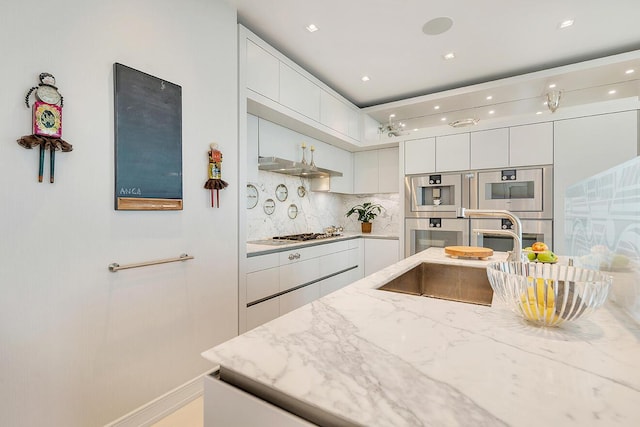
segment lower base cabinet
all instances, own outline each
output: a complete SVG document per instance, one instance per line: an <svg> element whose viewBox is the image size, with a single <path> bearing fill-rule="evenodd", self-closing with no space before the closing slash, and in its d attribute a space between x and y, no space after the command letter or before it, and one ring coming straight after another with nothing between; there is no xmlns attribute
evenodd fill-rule
<svg viewBox="0 0 640 427"><path fill-rule="evenodd" d="M364 275L367 276L376 272L392 264L396 263L399 259L399 241L386 239L364 238L364 256L365 260L364 265Z"/></svg>
<svg viewBox="0 0 640 427"><path fill-rule="evenodd" d="M246 301L241 309L246 315L246 330L252 329L341 288L362 277L361 254L361 238L296 249L292 249L277 253L248 258L249 271L246 277Z"/></svg>
<svg viewBox="0 0 640 427"><path fill-rule="evenodd" d="M240 389L226 383L209 374L204 379L204 427L239 426L267 426L290 427L308 427L314 425L301 418L271 404Z"/></svg>

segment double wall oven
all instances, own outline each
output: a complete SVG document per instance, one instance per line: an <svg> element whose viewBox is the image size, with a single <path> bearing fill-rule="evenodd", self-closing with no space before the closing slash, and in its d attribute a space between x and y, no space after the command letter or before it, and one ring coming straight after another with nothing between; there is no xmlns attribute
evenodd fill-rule
<svg viewBox="0 0 640 427"><path fill-rule="evenodd" d="M443 173L441 174L415 175L405 177L405 255L409 256L421 251L430 247L441 247L459 245L467 245L469 241L469 219L461 219L456 217L456 210L460 207L469 207L472 174L456 173Z"/></svg>
<svg viewBox="0 0 640 427"><path fill-rule="evenodd" d="M469 245L489 247L497 251L504 251L513 249L513 240L508 236L492 234L486 230L510 230L514 225L507 219L464 219L456 217L456 208L461 207L475 209L506 210L510 211L520 218L522 223L523 247L529 246L536 241L542 241L552 247L553 179L551 166L472 171L441 174L413 175L405 176L405 255L409 256L433 246L440 247L455 245ZM472 231L480 229L485 230L481 235Z"/></svg>

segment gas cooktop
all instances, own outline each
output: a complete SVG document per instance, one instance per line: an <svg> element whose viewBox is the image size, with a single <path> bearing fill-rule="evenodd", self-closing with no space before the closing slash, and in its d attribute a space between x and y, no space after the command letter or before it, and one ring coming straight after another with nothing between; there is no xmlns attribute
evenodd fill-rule
<svg viewBox="0 0 640 427"><path fill-rule="evenodd" d="M280 236L276 236L272 238L273 240L296 241L305 241L321 239L332 237L332 235L324 233L303 233L299 234L287 235Z"/></svg>

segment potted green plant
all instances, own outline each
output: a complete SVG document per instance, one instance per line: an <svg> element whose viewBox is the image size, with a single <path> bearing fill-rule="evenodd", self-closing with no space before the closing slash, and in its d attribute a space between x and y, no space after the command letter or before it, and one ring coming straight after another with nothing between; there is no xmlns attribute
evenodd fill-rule
<svg viewBox="0 0 640 427"><path fill-rule="evenodd" d="M378 204L374 204L369 202L362 203L364 204L353 206L346 214L347 218L355 213L358 215L358 219L361 223L361 229L363 233L370 233L372 226L371 222L375 217L381 213L383 206Z"/></svg>

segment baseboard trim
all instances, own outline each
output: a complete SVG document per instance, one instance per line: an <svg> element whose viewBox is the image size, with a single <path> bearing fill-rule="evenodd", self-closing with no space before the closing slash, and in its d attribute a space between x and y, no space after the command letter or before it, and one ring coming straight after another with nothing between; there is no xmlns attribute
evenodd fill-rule
<svg viewBox="0 0 640 427"><path fill-rule="evenodd" d="M199 397L203 395L204 385L203 378L212 371L207 371L199 376L174 389L112 422L104 426L107 427L149 427Z"/></svg>

